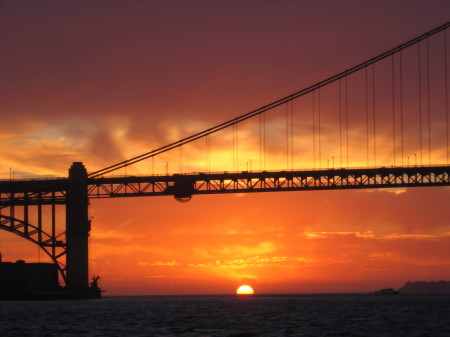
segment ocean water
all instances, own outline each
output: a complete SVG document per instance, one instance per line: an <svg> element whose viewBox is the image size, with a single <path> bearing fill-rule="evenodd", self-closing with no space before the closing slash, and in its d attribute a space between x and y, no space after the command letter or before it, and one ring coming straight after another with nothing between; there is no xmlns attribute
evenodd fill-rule
<svg viewBox="0 0 450 337"><path fill-rule="evenodd" d="M106 297L102 299L71 301L0 301L0 336L174 336L373 336L450 336L450 295L410 295L388 296L360 295L255 295L242 297L236 296L153 296L131 297Z"/></svg>

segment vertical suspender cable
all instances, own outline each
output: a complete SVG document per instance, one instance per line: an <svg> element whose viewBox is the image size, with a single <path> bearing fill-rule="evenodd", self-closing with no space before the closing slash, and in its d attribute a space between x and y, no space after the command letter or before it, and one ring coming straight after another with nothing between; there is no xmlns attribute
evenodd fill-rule
<svg viewBox="0 0 450 337"><path fill-rule="evenodd" d="M155 165L154 161L155 157L152 157L152 175L155 175Z"/></svg>
<svg viewBox="0 0 450 337"><path fill-rule="evenodd" d="M262 148L262 144L263 138L262 140L263 135L262 134L262 122L263 114L260 114L259 117L259 151L260 167L260 171L263 171L263 167Z"/></svg>
<svg viewBox="0 0 450 337"><path fill-rule="evenodd" d="M346 166L348 169L349 165L349 127L348 108L348 90L347 75L345 78L345 104L346 124Z"/></svg>
<svg viewBox="0 0 450 337"><path fill-rule="evenodd" d="M233 150L233 171L236 171L235 166L235 124L233 124L232 129L232 134Z"/></svg>
<svg viewBox="0 0 450 337"><path fill-rule="evenodd" d="M429 39L426 40L427 54L427 100L428 120L428 143L429 161L429 165L431 165L431 110L430 83L430 71L429 67L430 63L429 50Z"/></svg>
<svg viewBox="0 0 450 337"><path fill-rule="evenodd" d="M238 171L238 135L237 124L233 124L233 171Z"/></svg>
<svg viewBox="0 0 450 337"><path fill-rule="evenodd" d="M289 107L289 103L288 101L285 105L285 110L286 128L286 169L290 168L289 167L289 127L289 110L288 112Z"/></svg>
<svg viewBox="0 0 450 337"><path fill-rule="evenodd" d="M374 154L374 167L378 166L377 165L377 161L376 140L376 98L375 79L375 62L372 66L372 83L373 81L372 88L373 92L372 96L373 102L373 144L374 150L373 148Z"/></svg>
<svg viewBox="0 0 450 337"><path fill-rule="evenodd" d="M266 116L265 112L262 113L263 119L263 155L264 161L263 160L264 167L264 171L266 168Z"/></svg>
<svg viewBox="0 0 450 337"><path fill-rule="evenodd" d="M293 171L294 167L294 100L292 100L291 103L290 117L291 129L291 168Z"/></svg>
<svg viewBox="0 0 450 337"><path fill-rule="evenodd" d="M396 165L396 137L395 116L395 67L395 59L393 54L391 58L392 63L392 67L391 71L392 75L392 117L393 125L392 123L393 129L393 162L394 168Z"/></svg>
<svg viewBox="0 0 450 337"><path fill-rule="evenodd" d="M340 78L339 83L339 149L340 161L340 165L341 169L343 167L342 162L342 82Z"/></svg>
<svg viewBox="0 0 450 337"><path fill-rule="evenodd" d="M419 109L419 137L420 157L420 165L422 165L423 161L423 150L422 137L423 139L422 130L422 94L421 63L421 43L419 40L418 45L418 75L419 73L418 80L418 87L419 93L418 91Z"/></svg>
<svg viewBox="0 0 450 337"><path fill-rule="evenodd" d="M400 62L399 66L400 68L400 125L401 145L401 165L404 166L404 139L403 112L403 72L402 55L402 51L399 52Z"/></svg>
<svg viewBox="0 0 450 337"><path fill-rule="evenodd" d="M321 105L321 94L320 90L321 90L319 87L318 92L318 137L319 145L318 143L319 158L318 156L319 164L319 169L321 169Z"/></svg>
<svg viewBox="0 0 450 337"><path fill-rule="evenodd" d="M207 172L209 173L210 171L210 143L209 145L210 139L210 135L207 135L205 138L205 153L206 171Z"/></svg>
<svg viewBox="0 0 450 337"><path fill-rule="evenodd" d="M180 175L182 172L182 146L179 146L179 171Z"/></svg>
<svg viewBox="0 0 450 337"><path fill-rule="evenodd" d="M368 168L369 166L369 112L368 93L368 69L366 66L365 71L365 100L366 120L366 159L367 163L366 164Z"/></svg>
<svg viewBox="0 0 450 337"><path fill-rule="evenodd" d="M315 126L315 91L313 91L312 94L312 103L313 103L312 107L313 125L313 165L314 169L316 169L316 145Z"/></svg>
<svg viewBox="0 0 450 337"><path fill-rule="evenodd" d="M236 171L239 171L239 149L238 134L239 136L238 128L238 124L235 124L236 136Z"/></svg>
<svg viewBox="0 0 450 337"><path fill-rule="evenodd" d="M447 161L446 160L447 166L450 162L449 161L450 152L449 154L449 123L448 102L448 78L447 57L447 39L446 30L444 30L444 62L445 70L444 68L445 80L445 103L446 125L446 139L447 151L446 155Z"/></svg>

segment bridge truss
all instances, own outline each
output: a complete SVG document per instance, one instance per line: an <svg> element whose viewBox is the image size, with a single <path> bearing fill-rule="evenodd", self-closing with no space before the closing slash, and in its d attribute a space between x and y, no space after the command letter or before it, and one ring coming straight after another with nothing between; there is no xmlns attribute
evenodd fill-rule
<svg viewBox="0 0 450 337"><path fill-rule="evenodd" d="M265 171L260 172L218 173L204 173L164 176L121 177L111 178L100 178L90 179L88 191L90 198L105 198L172 195L179 200L188 199L193 195L227 193L275 192L280 191L304 191L373 188L396 188L430 186L450 186L450 166L437 166L432 167L387 168L359 169L337 169L315 170L269 172Z"/></svg>
<svg viewBox="0 0 450 337"><path fill-rule="evenodd" d="M67 184L67 179L56 179L54 180L5 181L0 182L0 228L20 236L37 245L47 254L57 267L65 283L66 279L66 267L65 258L67 245L66 244L66 232L64 231L58 233L56 225L57 219L55 207L66 204ZM44 219L49 213L50 219L50 226L46 225Z"/></svg>

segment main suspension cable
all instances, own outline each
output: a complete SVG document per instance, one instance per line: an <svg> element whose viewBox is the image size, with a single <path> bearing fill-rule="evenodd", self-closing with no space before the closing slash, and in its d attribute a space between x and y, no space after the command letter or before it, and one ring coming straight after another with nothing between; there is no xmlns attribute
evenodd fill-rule
<svg viewBox="0 0 450 337"><path fill-rule="evenodd" d="M243 121L253 117L305 95L334 82L340 79L367 67L388 57L425 39L446 29L450 26L450 22L448 22L430 31L368 60L330 77L280 99L225 122L195 134L146 153L93 172L88 174L88 178L94 178L131 165L175 148L224 129L237 124Z"/></svg>

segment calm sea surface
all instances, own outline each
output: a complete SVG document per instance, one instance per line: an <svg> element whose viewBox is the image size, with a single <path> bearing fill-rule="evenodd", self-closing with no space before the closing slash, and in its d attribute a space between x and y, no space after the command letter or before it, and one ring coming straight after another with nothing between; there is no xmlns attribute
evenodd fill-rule
<svg viewBox="0 0 450 337"><path fill-rule="evenodd" d="M249 297L227 296L156 296L134 297L106 297L102 299L79 301L0 301L0 336L180 336L431 336L450 336L450 296L427 295L417 296L410 295L388 296L356 295L257 295Z"/></svg>

